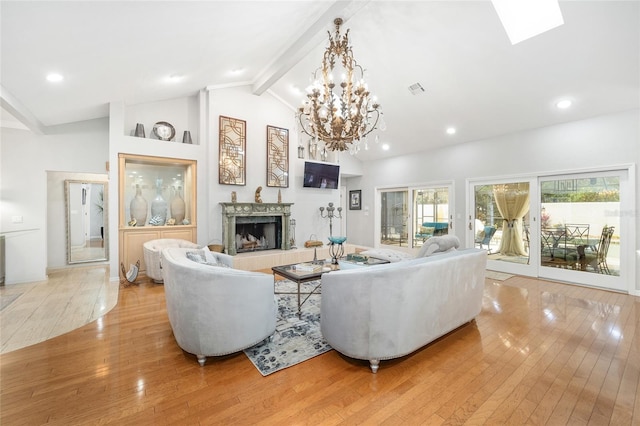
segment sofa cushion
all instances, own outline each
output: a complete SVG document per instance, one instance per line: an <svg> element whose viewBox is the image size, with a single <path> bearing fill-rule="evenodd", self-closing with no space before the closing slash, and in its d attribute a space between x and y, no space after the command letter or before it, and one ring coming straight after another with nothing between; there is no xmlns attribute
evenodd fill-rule
<svg viewBox="0 0 640 426"><path fill-rule="evenodd" d="M373 249L361 252L360 254L379 259L387 260L392 263L401 261L406 260L413 259L413 255L398 250L388 249Z"/></svg>
<svg viewBox="0 0 640 426"><path fill-rule="evenodd" d="M417 257L423 257L430 256L434 254L448 251L457 249L460 245L459 239L454 235L444 235L440 236L432 237L426 240L418 253Z"/></svg>

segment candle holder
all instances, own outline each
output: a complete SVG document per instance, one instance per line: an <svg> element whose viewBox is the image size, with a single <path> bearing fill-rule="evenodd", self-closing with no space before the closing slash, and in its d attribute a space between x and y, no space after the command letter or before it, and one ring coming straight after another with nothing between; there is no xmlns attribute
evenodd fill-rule
<svg viewBox="0 0 640 426"><path fill-rule="evenodd" d="M335 208L333 203L331 201L326 209L326 216L325 213L325 207L319 207L320 213L322 218L329 218L330 237L331 239L332 233L332 221L334 217L338 219L342 218L341 214L342 208L340 207Z"/></svg>

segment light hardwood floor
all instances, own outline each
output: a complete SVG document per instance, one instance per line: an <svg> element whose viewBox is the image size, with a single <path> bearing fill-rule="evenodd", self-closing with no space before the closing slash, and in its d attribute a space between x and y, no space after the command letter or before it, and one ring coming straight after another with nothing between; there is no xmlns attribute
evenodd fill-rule
<svg viewBox="0 0 640 426"><path fill-rule="evenodd" d="M200 368L194 356L181 351L174 341L166 314L163 287L149 283L120 288L117 306L101 318L78 329L31 346L0 355L0 423L4 425L25 424L222 424L227 425L270 424L391 424L414 425L430 424L640 425L640 298L627 295L515 276L505 281L486 279L482 313L475 320L409 356L382 362L378 374L371 374L367 362L349 359L334 351L263 378L243 353L210 359Z"/></svg>

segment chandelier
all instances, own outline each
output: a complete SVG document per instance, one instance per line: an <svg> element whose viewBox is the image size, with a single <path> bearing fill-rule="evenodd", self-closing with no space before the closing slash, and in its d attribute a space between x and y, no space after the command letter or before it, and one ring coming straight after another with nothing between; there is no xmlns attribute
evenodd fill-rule
<svg viewBox="0 0 640 426"><path fill-rule="evenodd" d="M339 34L343 20L337 17L334 21L336 27L335 36L329 33L329 44L323 56L322 65L312 74L313 82L307 89L307 97L298 111L297 117L301 130L317 142L322 141L327 149L333 151L348 151L352 154L357 153L361 147L368 148L367 137L375 129L384 130L385 126L378 102L372 97L364 80L364 70L354 59L352 48L349 43L347 30L344 35ZM342 71L340 84L335 84L333 71ZM374 141L378 142L377 134Z"/></svg>

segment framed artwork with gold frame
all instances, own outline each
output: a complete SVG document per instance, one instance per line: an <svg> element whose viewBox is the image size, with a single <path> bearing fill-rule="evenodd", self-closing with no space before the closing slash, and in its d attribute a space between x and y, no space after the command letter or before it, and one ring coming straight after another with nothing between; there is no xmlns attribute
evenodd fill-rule
<svg viewBox="0 0 640 426"><path fill-rule="evenodd" d="M289 181L289 133L288 129L280 128L275 126L267 125L267 187L288 187Z"/></svg>
<svg viewBox="0 0 640 426"><path fill-rule="evenodd" d="M231 185L246 185L246 121L221 115L219 118L219 183Z"/></svg>

